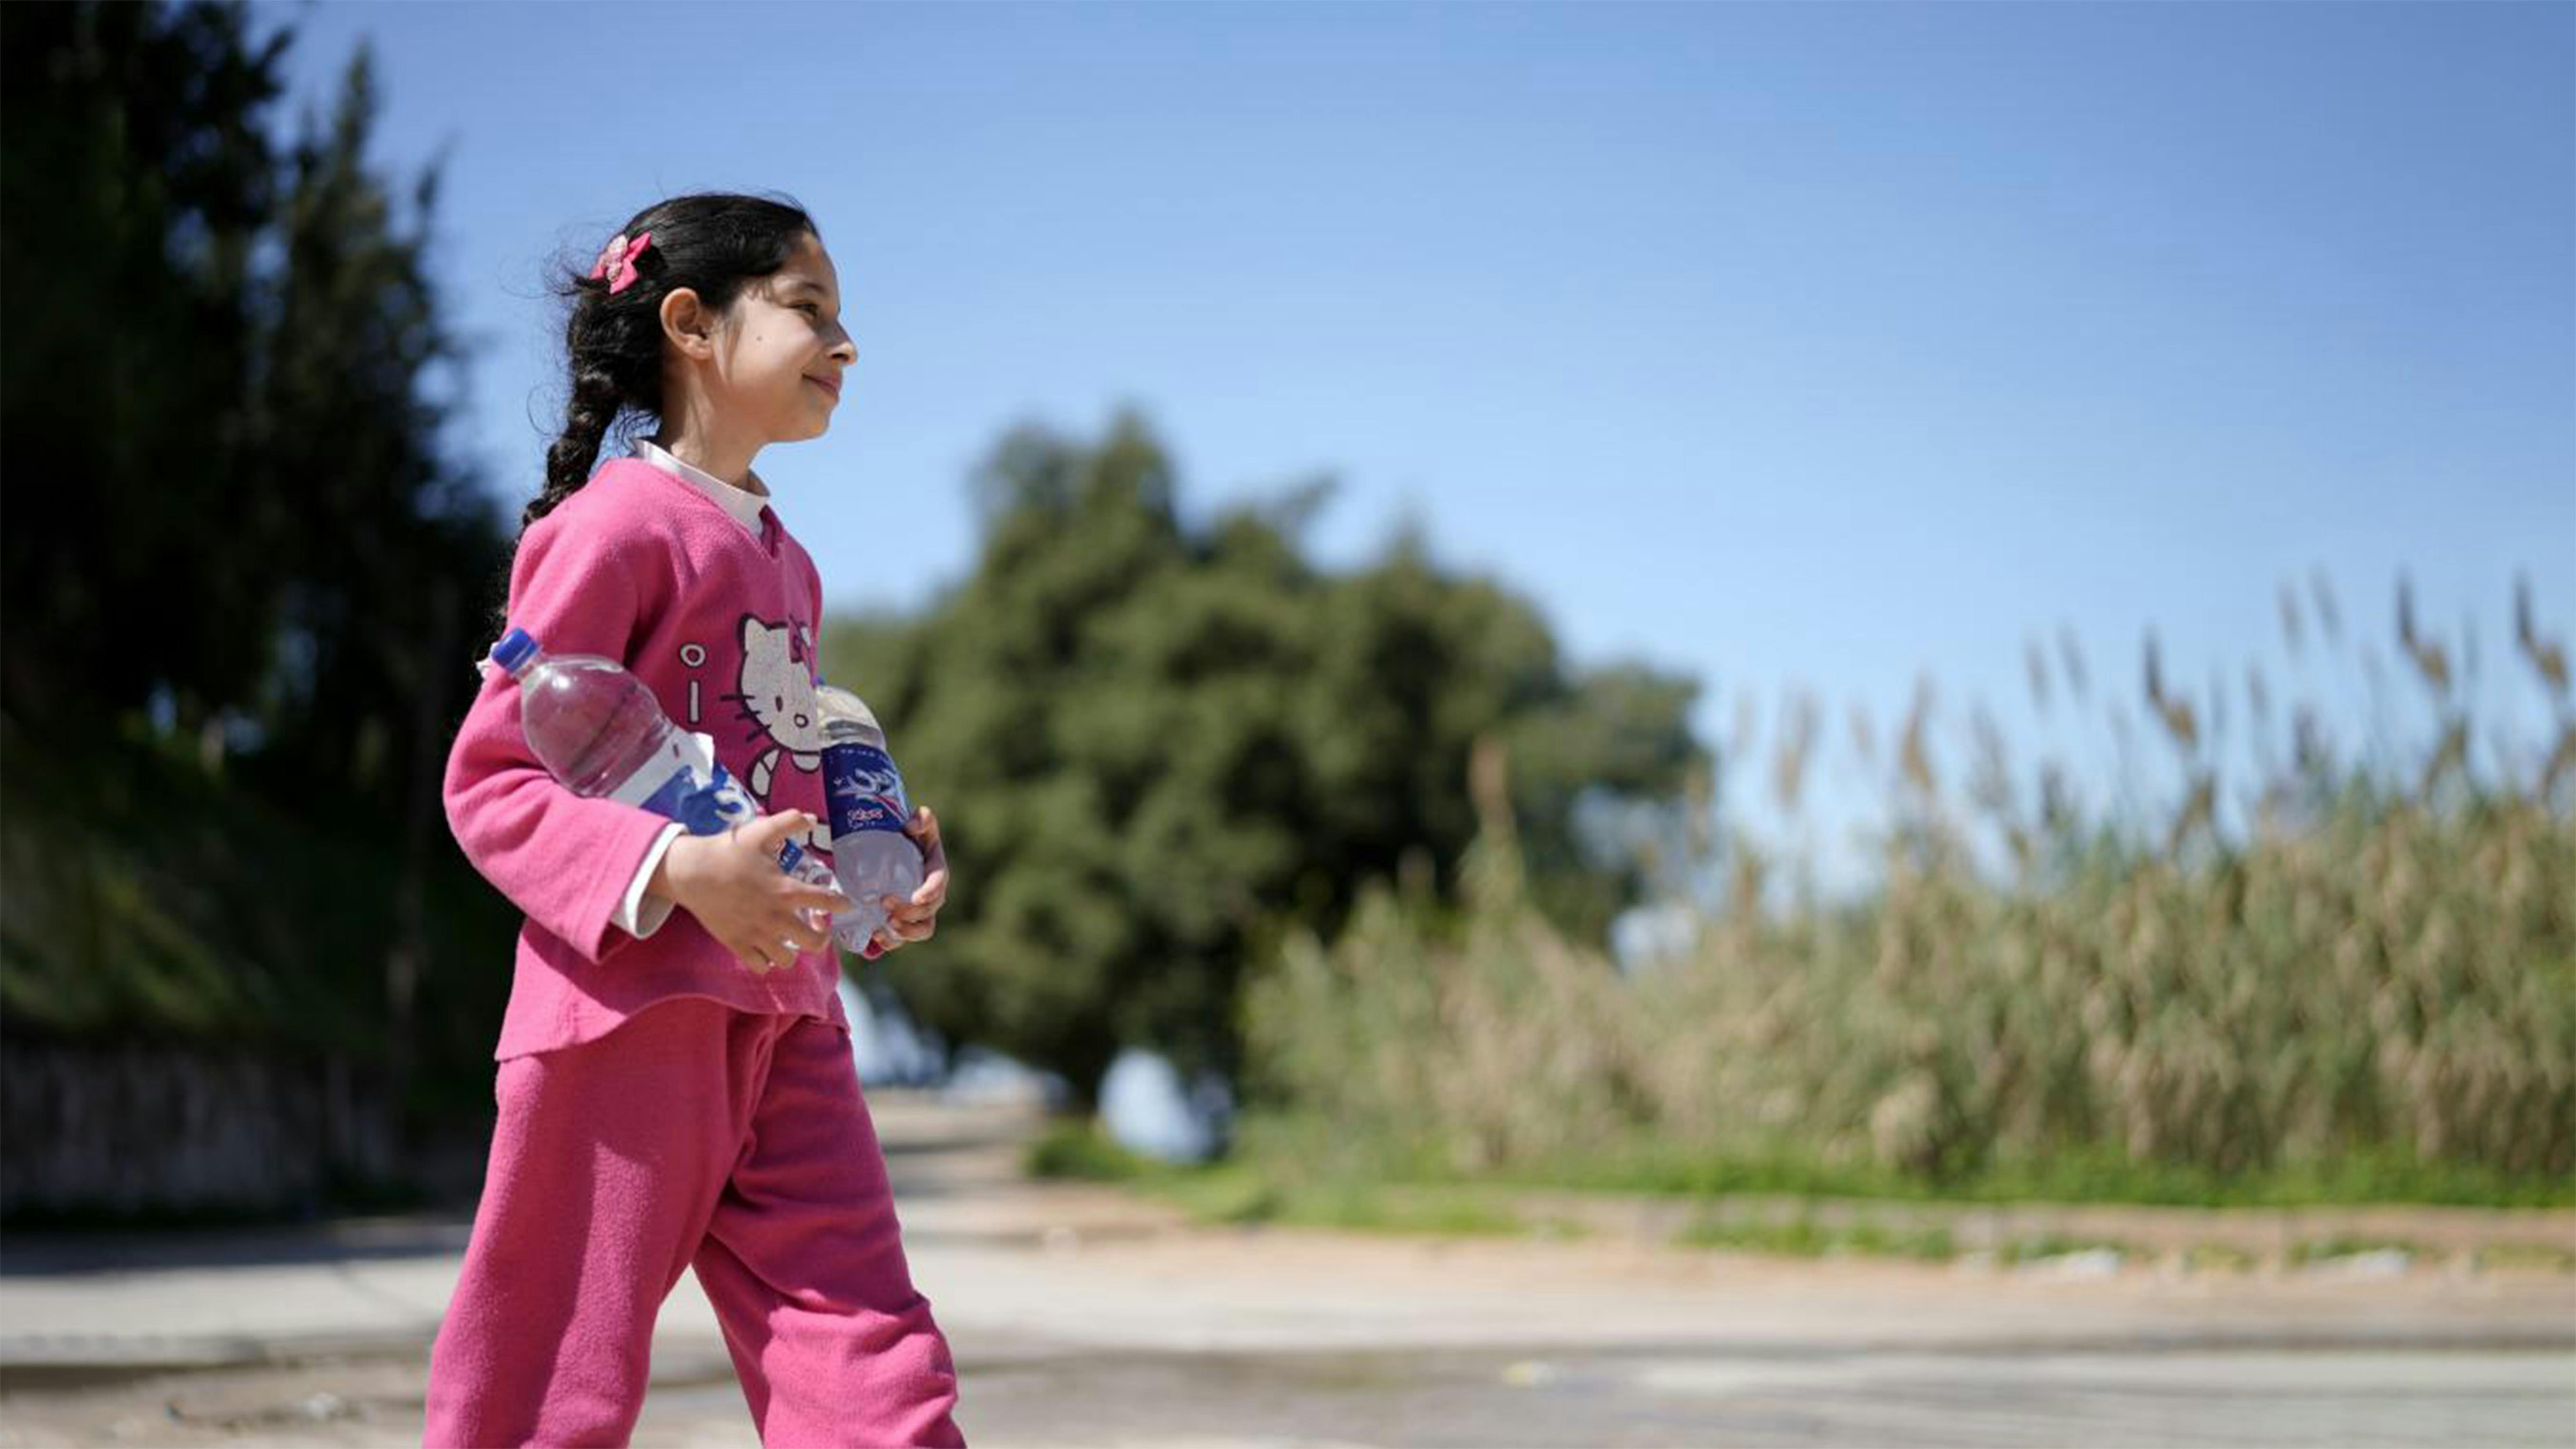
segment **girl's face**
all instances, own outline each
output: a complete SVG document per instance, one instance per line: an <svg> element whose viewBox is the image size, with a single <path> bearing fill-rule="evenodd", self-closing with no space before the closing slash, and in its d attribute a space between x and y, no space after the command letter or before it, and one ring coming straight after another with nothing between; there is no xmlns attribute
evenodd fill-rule
<svg viewBox="0 0 2576 1449"><path fill-rule="evenodd" d="M855 359L855 345L839 320L840 298L835 267L817 238L808 233L780 271L745 286L728 310L715 346L709 399L719 414L769 443L815 438L826 430L840 395L844 369Z"/></svg>

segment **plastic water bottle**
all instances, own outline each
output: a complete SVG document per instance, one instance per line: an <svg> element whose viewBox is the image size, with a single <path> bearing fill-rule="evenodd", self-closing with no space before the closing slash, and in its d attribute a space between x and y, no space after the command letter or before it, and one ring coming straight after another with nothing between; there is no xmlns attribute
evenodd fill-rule
<svg viewBox="0 0 2576 1449"><path fill-rule="evenodd" d="M692 835L714 835L758 818L757 805L714 757L711 737L679 731L649 688L615 661L590 655L547 655L524 629L512 628L492 649L485 665L506 672L520 688L522 729L534 753L556 779L575 794L636 805L680 822ZM807 884L833 889L832 871L792 839L778 853L781 871ZM815 930L826 929L828 913L815 909L804 913Z"/></svg>
<svg viewBox="0 0 2576 1449"><path fill-rule="evenodd" d="M816 697L822 721L824 779L836 882L855 906L834 916L834 931L849 948L859 950L888 921L882 898L889 895L908 900L924 879L925 860L918 845L904 830L912 814L899 771L888 754L884 733L867 704L850 691L826 684L818 687Z"/></svg>

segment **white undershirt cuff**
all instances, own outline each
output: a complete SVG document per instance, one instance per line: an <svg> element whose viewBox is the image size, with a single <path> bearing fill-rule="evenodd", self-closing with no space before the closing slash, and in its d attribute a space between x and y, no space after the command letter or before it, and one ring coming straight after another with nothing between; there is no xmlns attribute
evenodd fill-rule
<svg viewBox="0 0 2576 1449"><path fill-rule="evenodd" d="M665 826L648 850L612 918L612 924L638 939L651 936L663 925L673 909L673 902L649 893L648 887L669 847L685 830L677 822Z"/></svg>

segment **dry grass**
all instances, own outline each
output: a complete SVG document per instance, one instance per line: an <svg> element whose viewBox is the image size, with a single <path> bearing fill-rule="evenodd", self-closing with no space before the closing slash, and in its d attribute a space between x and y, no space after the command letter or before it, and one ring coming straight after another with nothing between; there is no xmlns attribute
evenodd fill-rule
<svg viewBox="0 0 2576 1449"><path fill-rule="evenodd" d="M2548 695L2557 740L2537 769L2474 775L2449 651L2419 631L2401 585L2399 640L2436 705L2437 736L2400 769L2331 759L2304 709L2240 840L2219 831L2220 772L2204 721L2217 702L2173 690L2148 648L2146 702L2185 767L2180 797L2156 820L2083 820L2042 766L2037 809L2019 811L1999 741L1981 727L1978 774L1960 803L1934 779L1924 706L1893 733L1901 782L1881 886L1857 904L1765 906L1773 858L1735 832L1724 860L1735 885L1686 958L1628 975L1552 931L1527 903L1500 789L1499 756L1479 762L1487 829L1471 865L1471 905L1454 918L1376 891L1339 941L1294 940L1256 983L1247 1014L1258 1094L1276 1110L1252 1138L1360 1173L1704 1186L1794 1186L1895 1191L1999 1185L2053 1193L2227 1199L2243 1184L2300 1183L2288 1195L2564 1201L2576 1172L2576 736L2563 650L2533 628L2526 594L2516 598L2520 651ZM1814 742L1813 710L1796 710L1772 775L1791 802ZM2069 647L2059 688L2080 691L2083 665ZM2305 621L2285 593L2284 626L2296 644ZM1980 830L2004 867L1973 864ZM2267 715L2261 676L2248 673L2257 719ZM2033 690L2051 683L2034 648ZM2333 618L2320 590L2315 627Z"/></svg>

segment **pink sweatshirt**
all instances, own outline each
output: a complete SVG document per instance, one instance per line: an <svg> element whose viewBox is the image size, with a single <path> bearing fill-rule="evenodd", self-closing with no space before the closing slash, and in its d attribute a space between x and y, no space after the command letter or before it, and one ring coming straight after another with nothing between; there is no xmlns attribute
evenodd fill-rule
<svg viewBox="0 0 2576 1449"><path fill-rule="evenodd" d="M611 460L583 487L525 531L512 568L507 617L552 654L594 654L617 660L652 689L677 726L714 737L717 757L767 813L796 808L825 819L814 692L822 588L811 558L766 508L757 538L701 488L638 458ZM462 724L448 762L443 799L454 836L473 866L528 916L517 946L514 982L495 1056L500 1060L598 1038L646 1006L675 997L703 997L749 1012L809 1014L843 1026L833 952L808 952L792 967L755 977L683 910L639 940L612 923L669 821L637 807L572 795L539 764L521 733L517 684L487 677ZM822 826L807 843L828 849Z"/></svg>

